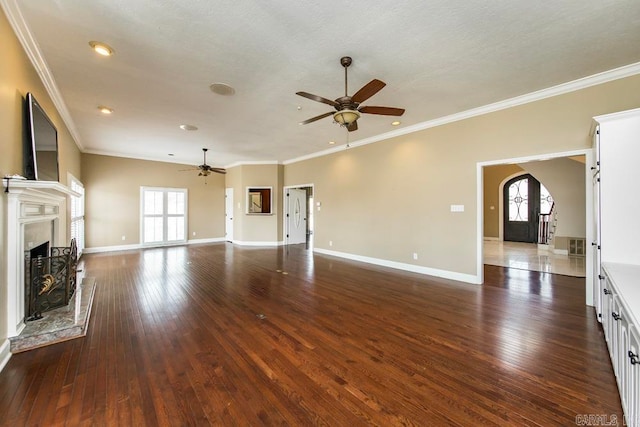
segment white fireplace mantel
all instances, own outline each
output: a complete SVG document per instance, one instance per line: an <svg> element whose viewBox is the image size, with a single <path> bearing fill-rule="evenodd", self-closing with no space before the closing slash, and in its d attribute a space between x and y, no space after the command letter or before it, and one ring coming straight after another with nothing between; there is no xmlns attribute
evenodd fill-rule
<svg viewBox="0 0 640 427"><path fill-rule="evenodd" d="M80 194L72 190L68 187L56 181L42 181L8 178L4 177L3 180L3 185L5 193L20 193L26 191L39 191L47 194L64 196L68 195L78 197L80 197Z"/></svg>
<svg viewBox="0 0 640 427"><path fill-rule="evenodd" d="M5 243L7 266L5 279L7 286L7 337L18 336L24 327L25 306L24 281L24 256L25 244L24 240L25 224L50 221L53 225L53 241L50 242L51 246L67 246L67 196L80 196L59 182L10 179L4 178L3 182L6 212L7 230Z"/></svg>

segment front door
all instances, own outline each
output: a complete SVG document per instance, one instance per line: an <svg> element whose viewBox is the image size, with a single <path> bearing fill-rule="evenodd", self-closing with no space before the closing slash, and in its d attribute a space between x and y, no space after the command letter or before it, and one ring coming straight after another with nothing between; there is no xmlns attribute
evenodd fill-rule
<svg viewBox="0 0 640 427"><path fill-rule="evenodd" d="M504 241L510 241L536 243L538 235L538 224L540 209L540 183L530 173L513 178L504 185L503 203L504 209Z"/></svg>
<svg viewBox="0 0 640 427"><path fill-rule="evenodd" d="M307 210L306 191L299 189L287 189L287 244L293 244L306 243L307 221Z"/></svg>

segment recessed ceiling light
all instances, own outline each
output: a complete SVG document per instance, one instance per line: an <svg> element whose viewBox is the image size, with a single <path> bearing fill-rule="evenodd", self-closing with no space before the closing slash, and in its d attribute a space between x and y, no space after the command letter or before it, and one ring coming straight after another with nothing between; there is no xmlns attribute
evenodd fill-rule
<svg viewBox="0 0 640 427"><path fill-rule="evenodd" d="M188 124L182 124L178 127L180 127L180 129L187 131L195 131L199 129L196 126Z"/></svg>
<svg viewBox="0 0 640 427"><path fill-rule="evenodd" d="M401 124L401 122L399 121L394 121L390 124L393 126L397 126Z"/></svg>
<svg viewBox="0 0 640 427"><path fill-rule="evenodd" d="M335 143L335 141L329 141L329 145L334 145Z"/></svg>
<svg viewBox="0 0 640 427"><path fill-rule="evenodd" d="M114 50L108 45L104 43L96 41L90 41L89 44L94 51L103 56L110 56L114 54Z"/></svg>
<svg viewBox="0 0 640 427"><path fill-rule="evenodd" d="M99 111L104 114L109 115L113 113L114 111L113 109L105 106L98 106Z"/></svg>
<svg viewBox="0 0 640 427"><path fill-rule="evenodd" d="M297 106L297 110L302 110L302 107L301 106Z"/></svg>
<svg viewBox="0 0 640 427"><path fill-rule="evenodd" d="M235 93L235 89L229 85L228 85L224 83L214 83L210 85L210 90L215 93L220 95L229 96L234 95Z"/></svg>
<svg viewBox="0 0 640 427"><path fill-rule="evenodd" d="M169 153L168 156L174 156L174 154L173 153Z"/></svg>

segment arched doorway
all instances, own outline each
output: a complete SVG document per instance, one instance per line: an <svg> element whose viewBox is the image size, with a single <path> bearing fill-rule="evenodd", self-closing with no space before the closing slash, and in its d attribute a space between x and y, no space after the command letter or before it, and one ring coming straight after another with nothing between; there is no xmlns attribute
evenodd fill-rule
<svg viewBox="0 0 640 427"><path fill-rule="evenodd" d="M538 241L539 214L550 214L553 204L553 199L547 189L535 178L529 174L525 174L513 178L505 183L503 190L504 228L503 240L508 241L534 243Z"/></svg>

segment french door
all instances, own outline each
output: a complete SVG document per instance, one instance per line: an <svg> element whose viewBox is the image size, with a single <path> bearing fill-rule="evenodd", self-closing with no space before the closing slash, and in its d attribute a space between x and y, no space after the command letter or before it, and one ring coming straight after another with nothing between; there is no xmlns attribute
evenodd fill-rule
<svg viewBox="0 0 640 427"><path fill-rule="evenodd" d="M141 187L141 242L145 245L154 245L186 243L187 239L187 190L170 188Z"/></svg>

